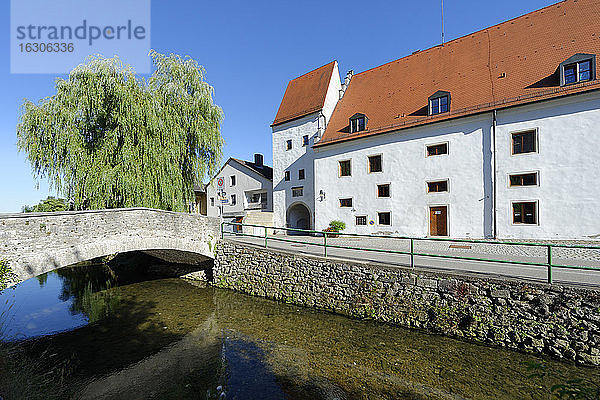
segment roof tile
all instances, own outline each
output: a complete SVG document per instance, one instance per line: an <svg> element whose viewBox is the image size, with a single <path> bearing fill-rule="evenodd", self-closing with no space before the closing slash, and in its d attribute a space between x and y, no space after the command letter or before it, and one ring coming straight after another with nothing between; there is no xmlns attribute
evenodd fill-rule
<svg viewBox="0 0 600 400"><path fill-rule="evenodd" d="M510 106L600 88L599 81L559 88L558 67L560 63L577 53L600 54L600 0L566 0L561 2L435 47L405 57L355 75L344 95L337 105L322 139L316 146L387 132L413 126ZM434 117L427 117L427 98L440 89L451 93L451 111ZM358 112L363 113L368 117L367 131L348 134L349 117Z"/></svg>
<svg viewBox="0 0 600 400"><path fill-rule="evenodd" d="M331 77L335 66L335 60L325 65L290 81L287 88L272 126L278 125L322 109L324 104Z"/></svg>

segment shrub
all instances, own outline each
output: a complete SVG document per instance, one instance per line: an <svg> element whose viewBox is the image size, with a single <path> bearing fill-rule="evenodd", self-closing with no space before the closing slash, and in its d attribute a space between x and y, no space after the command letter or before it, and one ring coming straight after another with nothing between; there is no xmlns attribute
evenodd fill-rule
<svg viewBox="0 0 600 400"><path fill-rule="evenodd" d="M7 282L11 271L9 267L8 261L1 259L0 260L0 290L2 290L6 288Z"/></svg>
<svg viewBox="0 0 600 400"><path fill-rule="evenodd" d="M346 224L343 222L338 220L334 220L330 222L329 227L327 231L339 232L345 229L346 228Z"/></svg>

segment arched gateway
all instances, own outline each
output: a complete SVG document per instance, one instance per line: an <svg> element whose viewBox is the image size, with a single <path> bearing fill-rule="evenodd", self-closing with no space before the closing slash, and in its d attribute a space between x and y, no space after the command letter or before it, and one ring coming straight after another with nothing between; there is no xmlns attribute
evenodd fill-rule
<svg viewBox="0 0 600 400"><path fill-rule="evenodd" d="M307 206L304 203L298 202L291 205L288 209L286 215L287 228L304 229L308 230L311 229L311 217L310 212ZM288 233L293 234L293 231ZM300 232L295 233L299 234Z"/></svg>

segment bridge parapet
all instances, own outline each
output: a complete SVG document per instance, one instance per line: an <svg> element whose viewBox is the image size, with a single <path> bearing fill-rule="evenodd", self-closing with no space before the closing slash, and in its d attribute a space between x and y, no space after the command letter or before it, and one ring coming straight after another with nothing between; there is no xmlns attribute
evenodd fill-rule
<svg viewBox="0 0 600 400"><path fill-rule="evenodd" d="M0 259L6 259L16 276L16 281L21 281L61 267L103 256L125 252L142 250L173 250L199 254L214 259L214 248L219 235L219 219L193 214L181 213L145 208L103 210L72 211L45 213L0 214Z"/></svg>

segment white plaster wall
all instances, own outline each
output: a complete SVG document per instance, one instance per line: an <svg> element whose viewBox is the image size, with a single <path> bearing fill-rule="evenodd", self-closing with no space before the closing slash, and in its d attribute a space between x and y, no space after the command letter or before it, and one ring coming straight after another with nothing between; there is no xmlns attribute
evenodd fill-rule
<svg viewBox="0 0 600 400"><path fill-rule="evenodd" d="M314 189L314 151L312 147L321 137L339 99L339 92L341 85L337 61L335 63L322 110L292 121L273 127L273 178L274 226L281 227L287 226L286 213L292 204L299 202L307 206L311 215L310 228L314 227L315 194ZM303 197L292 197L292 187L298 187L303 186ZM305 169L305 180L299 180L297 172L301 169ZM304 135L309 135L309 146L302 146L302 140ZM286 170L290 170L290 181L284 181L284 175ZM287 150L286 141L292 139L292 150Z"/></svg>
<svg viewBox="0 0 600 400"><path fill-rule="evenodd" d="M336 60L325 99L324 104L322 111L324 119L325 119L324 124L320 125L321 130L319 134L319 139L324 132L326 126L329 122L331 116L339 100L339 92L341 89L341 84L338 66L338 64Z"/></svg>
<svg viewBox="0 0 600 400"><path fill-rule="evenodd" d="M600 214L599 210L600 188L600 92L592 92L501 111L497 115L497 218L498 236L504 238L577 239L597 237L600 233ZM538 129L538 153L511 155L511 133L532 128ZM538 200L538 225L512 225L512 202L519 200ZM529 187L509 188L508 175L513 173L530 172L539 171L539 186Z"/></svg>
<svg viewBox="0 0 600 400"><path fill-rule="evenodd" d="M318 133L320 111L301 118L273 127L273 180L274 226L281 227L286 227L286 211L293 202L301 202L307 206L311 213L311 227L314 226L314 175L313 164L314 154L312 146ZM302 197L292 197L292 187L300 187L304 188ZM305 180L299 180L297 172L301 169L305 169ZM309 146L302 146L302 140L304 135L309 135ZM286 141L292 139L292 150L286 150ZM284 174L290 170L290 181L284 181Z"/></svg>
<svg viewBox="0 0 600 400"><path fill-rule="evenodd" d="M423 237L429 234L429 206L448 205L448 236L479 238L490 237L492 224L491 195L491 136L492 114L487 114L408 129L344 143L317 148L315 154L315 166L316 174L315 189L317 193L322 189L326 192L325 200L316 202L316 230L325 229L331 220L343 220L347 226L346 231L367 234L382 232ZM427 193L426 181L449 179L449 193ZM426 158L426 145L448 142L449 154ZM368 155L382 154L383 171L378 173L368 173ZM339 177L338 160L352 159L352 177ZM392 226L378 226L377 212L391 211ZM377 184L391 183L391 198L377 198ZM375 225L355 226L356 215L367 215L367 221L374 220ZM339 207L339 198L353 197L353 209Z"/></svg>
<svg viewBox="0 0 600 400"><path fill-rule="evenodd" d="M259 174L231 159L226 163L221 170L211 181L207 186L207 215L214 217L220 216L219 211L220 202L217 195L217 178L224 177L224 190L231 204L231 195L236 194L236 205L227 204L223 206L223 215L234 214L244 215L246 209L248 205L246 199L246 192L250 191L265 190L267 193L267 207L265 211L273 211L273 193L272 182ZM236 185L231 187L231 176L236 176ZM211 207L211 198L215 198L215 205Z"/></svg>

